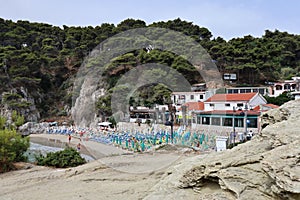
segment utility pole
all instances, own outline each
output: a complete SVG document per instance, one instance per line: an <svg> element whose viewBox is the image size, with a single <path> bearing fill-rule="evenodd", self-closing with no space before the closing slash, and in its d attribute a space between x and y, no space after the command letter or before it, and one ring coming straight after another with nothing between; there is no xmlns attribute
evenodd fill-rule
<svg viewBox="0 0 300 200"><path fill-rule="evenodd" d="M235 146L235 139L236 135L235 130L235 114L236 110L234 105L233 108L233 146Z"/></svg>
<svg viewBox="0 0 300 200"><path fill-rule="evenodd" d="M174 106L171 104L169 104L168 107L170 115L170 123L168 123L171 127L171 143L175 142L174 141L173 124L174 126L174 117L176 110L175 106Z"/></svg>
<svg viewBox="0 0 300 200"><path fill-rule="evenodd" d="M245 133L247 136L247 116L248 112L247 114L248 110L248 107L246 103L244 110L245 110L244 114L245 112L245 122L244 120L245 126Z"/></svg>

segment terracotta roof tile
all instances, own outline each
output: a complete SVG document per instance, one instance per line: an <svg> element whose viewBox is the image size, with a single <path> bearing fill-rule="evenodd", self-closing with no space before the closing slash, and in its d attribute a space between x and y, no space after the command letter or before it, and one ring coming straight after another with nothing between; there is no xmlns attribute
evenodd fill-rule
<svg viewBox="0 0 300 200"><path fill-rule="evenodd" d="M238 94L216 94L211 97L210 98L205 101L207 102L211 102L228 101L248 101L252 99L257 93L240 93Z"/></svg>
<svg viewBox="0 0 300 200"><path fill-rule="evenodd" d="M198 111L196 110L200 111L198 110L204 110L204 102L186 102L188 103L183 104L189 108L187 109L191 111L192 110ZM180 108L179 110L181 110Z"/></svg>
<svg viewBox="0 0 300 200"><path fill-rule="evenodd" d="M260 105L258 105L254 107L253 110L255 111L259 111L260 109Z"/></svg>
<svg viewBox="0 0 300 200"><path fill-rule="evenodd" d="M262 106L272 108L272 109L280 107L278 105L270 104L262 104ZM259 105L258 105L254 107L253 110L258 111L261 109Z"/></svg>
<svg viewBox="0 0 300 200"><path fill-rule="evenodd" d="M278 105L270 104L264 104L263 106L274 108L279 108L279 106Z"/></svg>

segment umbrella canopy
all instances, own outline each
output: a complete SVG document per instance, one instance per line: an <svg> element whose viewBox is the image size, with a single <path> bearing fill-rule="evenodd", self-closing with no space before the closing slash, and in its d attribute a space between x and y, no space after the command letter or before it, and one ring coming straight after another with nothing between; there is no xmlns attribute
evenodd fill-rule
<svg viewBox="0 0 300 200"><path fill-rule="evenodd" d="M108 126L113 123L107 122L102 122L97 124L100 126Z"/></svg>

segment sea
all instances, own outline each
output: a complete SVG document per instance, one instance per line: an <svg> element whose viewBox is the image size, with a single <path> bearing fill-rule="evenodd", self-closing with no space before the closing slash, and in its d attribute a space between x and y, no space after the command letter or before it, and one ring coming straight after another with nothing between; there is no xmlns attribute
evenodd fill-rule
<svg viewBox="0 0 300 200"><path fill-rule="evenodd" d="M45 155L50 152L55 152L63 150L63 148L53 147L43 145L31 142L30 141L30 146L28 150L25 153L25 154L28 158L28 161L34 163L36 161L35 156L40 154ZM88 162L89 162L95 159L85 154L79 154Z"/></svg>

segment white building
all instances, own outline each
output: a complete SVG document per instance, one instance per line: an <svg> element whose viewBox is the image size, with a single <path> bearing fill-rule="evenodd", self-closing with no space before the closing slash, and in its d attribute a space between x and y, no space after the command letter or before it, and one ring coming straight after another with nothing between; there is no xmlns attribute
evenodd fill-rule
<svg viewBox="0 0 300 200"><path fill-rule="evenodd" d="M216 94L211 97L204 102L204 110L207 111L212 111L216 110L223 111L230 111L234 108L237 110L242 109L246 107L249 109L251 109L259 105L266 104L267 102L263 96L261 94L257 93L244 93L240 94Z"/></svg>
<svg viewBox="0 0 300 200"><path fill-rule="evenodd" d="M266 96L264 95L269 95L271 93L272 89L271 87L233 87L231 88L226 88L226 93L229 94L246 93L258 93L256 92L261 93L259 94Z"/></svg>
<svg viewBox="0 0 300 200"><path fill-rule="evenodd" d="M291 93L294 97L296 101L297 100L300 99L300 91L295 91Z"/></svg>
<svg viewBox="0 0 300 200"><path fill-rule="evenodd" d="M276 97L283 93L284 92L296 91L300 91L300 77L292 77L292 80L286 80L283 82L278 82L274 84L273 89L273 94L269 96Z"/></svg>
<svg viewBox="0 0 300 200"><path fill-rule="evenodd" d="M203 102L209 98L214 95L213 91L200 91L196 92L173 92L171 95L171 99L173 103L173 104L177 105L181 105L186 103L189 102Z"/></svg>
<svg viewBox="0 0 300 200"><path fill-rule="evenodd" d="M193 129L204 130L215 133L220 134L225 134L225 136L232 132L237 133L246 133L250 131L254 133L258 133L259 129L259 122L258 118L263 111L260 109L262 104L263 106L268 102L258 93L244 93L242 94L216 94L211 97L204 102L204 109L202 110L194 111L195 115L193 115L192 126Z"/></svg>

